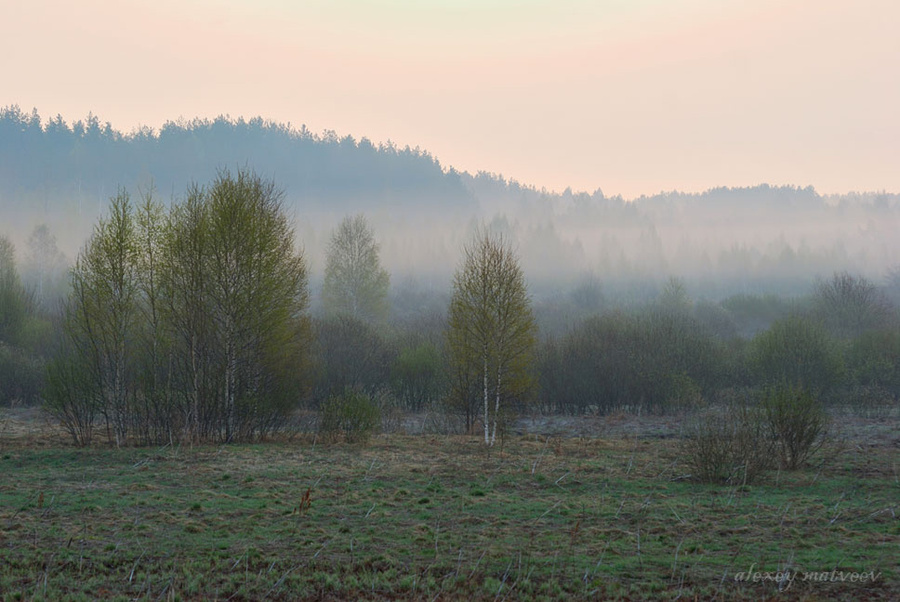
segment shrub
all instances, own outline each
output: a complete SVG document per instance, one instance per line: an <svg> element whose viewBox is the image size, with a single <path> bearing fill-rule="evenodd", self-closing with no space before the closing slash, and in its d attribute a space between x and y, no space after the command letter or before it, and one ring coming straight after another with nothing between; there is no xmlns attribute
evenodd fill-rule
<svg viewBox="0 0 900 602"><path fill-rule="evenodd" d="M93 437L95 424L101 413L97 399L95 383L89 376L89 372L85 365L85 360L72 350L63 348L56 357L50 360L47 367L47 386L45 390L45 410L66 429L77 446L89 446Z"/></svg>
<svg viewBox="0 0 900 602"><path fill-rule="evenodd" d="M802 317L795 316L775 322L770 329L757 335L751 343L750 362L758 381L763 384L786 382L818 392L828 392L841 382L844 372L842 358L833 340L819 323Z"/></svg>
<svg viewBox="0 0 900 602"><path fill-rule="evenodd" d="M588 319L558 342L545 344L539 358L544 409L553 406L567 413L585 413L591 411L607 413L620 409L639 407L643 410L661 413L681 410L694 404L698 394L709 394L719 385L725 367L723 346L691 317L682 313L653 310L632 314L616 313Z"/></svg>
<svg viewBox="0 0 900 602"><path fill-rule="evenodd" d="M395 394L405 407L414 411L420 411L442 397L446 388L444 380L442 357L439 350L434 344L425 342L417 345L403 348L398 355L391 369L391 379Z"/></svg>
<svg viewBox="0 0 900 602"><path fill-rule="evenodd" d="M36 404L40 399L40 393L44 383L45 369L44 360L19 348L9 347L0 342L0 405L12 405L16 403L29 404Z"/></svg>
<svg viewBox="0 0 900 602"><path fill-rule="evenodd" d="M866 332L877 331L884 328L889 322L893 308L885 295L875 284L864 277L853 275L847 272L835 273L831 279L817 282L814 288L814 310L828 330L834 335L843 339L852 339Z"/></svg>
<svg viewBox="0 0 900 602"><path fill-rule="evenodd" d="M739 336L750 338L770 327L772 323L788 316L792 310L791 301L773 294L761 295L738 294L721 301L721 307L726 310L734 321Z"/></svg>
<svg viewBox="0 0 900 602"><path fill-rule="evenodd" d="M353 389L373 395L389 381L391 366L395 353L377 329L360 319L342 315L313 322L313 332L315 336L314 365L316 374L312 392L314 401L320 403L348 389Z"/></svg>
<svg viewBox="0 0 900 602"><path fill-rule="evenodd" d="M900 395L900 329L893 328L880 331L868 331L852 341L847 351L847 361L848 371L856 385L877 387L888 391L895 395Z"/></svg>
<svg viewBox="0 0 900 602"><path fill-rule="evenodd" d="M767 437L766 424L762 412L757 408L743 404L729 407L713 408L697 415L687 424L681 444L681 455L684 463L691 471L691 477L699 482L742 484L751 483L772 466L771 438Z"/></svg>
<svg viewBox="0 0 900 602"><path fill-rule="evenodd" d="M776 444L776 449L781 467L790 470L797 469L826 443L828 439L829 416L822 405L807 391L799 387L784 385L779 385L764 392L762 403L769 431Z"/></svg>
<svg viewBox="0 0 900 602"><path fill-rule="evenodd" d="M348 390L342 394L330 397L322 406L320 417L319 431L327 440L334 441L343 440L348 443L365 443L380 424L381 417L379 408L368 395L356 391Z"/></svg>

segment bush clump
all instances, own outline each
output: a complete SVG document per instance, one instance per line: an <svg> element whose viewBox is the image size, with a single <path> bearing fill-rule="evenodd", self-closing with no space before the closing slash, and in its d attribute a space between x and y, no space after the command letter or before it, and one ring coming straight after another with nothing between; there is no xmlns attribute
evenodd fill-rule
<svg viewBox="0 0 900 602"><path fill-rule="evenodd" d="M802 388L786 385L781 385L764 391L762 403L771 437L775 442L781 469L794 470L800 467L826 443L828 439L830 418L823 406L807 391Z"/></svg>
<svg viewBox="0 0 900 602"><path fill-rule="evenodd" d="M355 391L349 390L341 394L330 397L321 407L319 431L326 439L333 442L342 440L348 443L366 443L379 426L381 421L381 413L379 408L368 395Z"/></svg>
<svg viewBox="0 0 900 602"><path fill-rule="evenodd" d="M743 404L725 408L714 408L697 415L687 424L681 444L681 454L694 480L709 483L750 484L772 466L772 441L767 435L767 427L764 414L760 409Z"/></svg>
<svg viewBox="0 0 900 602"><path fill-rule="evenodd" d="M13 405L19 403L30 405L39 403L41 390L44 384L44 377L46 368L42 359L19 348L6 346L0 341L0 405Z"/></svg>
<svg viewBox="0 0 900 602"><path fill-rule="evenodd" d="M712 483L744 484L752 482L765 472L776 467L788 470L797 470L829 441L829 417L823 406L806 389L782 384L762 391L757 404L739 400L729 406L712 408L696 415L686 424L681 443L681 456L693 479L701 482Z"/></svg>

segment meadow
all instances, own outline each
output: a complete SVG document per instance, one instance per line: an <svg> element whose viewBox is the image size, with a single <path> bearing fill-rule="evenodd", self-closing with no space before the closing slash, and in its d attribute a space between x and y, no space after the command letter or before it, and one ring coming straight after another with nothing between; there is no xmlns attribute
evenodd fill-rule
<svg viewBox="0 0 900 602"><path fill-rule="evenodd" d="M74 448L55 428L35 416L6 411L0 432L0 597L5 600L395 600L576 600L580 599L883 600L900 599L900 457L895 419L839 418L836 447L799 472L773 472L754 485L716 486L693 483L679 459L678 419L613 417L585 420L580 431L552 432L543 424L527 425L489 449L476 436L381 434L364 446L325 444L311 433L254 445Z"/></svg>

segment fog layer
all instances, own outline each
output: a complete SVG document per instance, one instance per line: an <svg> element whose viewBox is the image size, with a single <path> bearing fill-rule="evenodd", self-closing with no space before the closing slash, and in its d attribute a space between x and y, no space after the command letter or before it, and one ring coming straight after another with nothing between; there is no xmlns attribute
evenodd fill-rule
<svg viewBox="0 0 900 602"><path fill-rule="evenodd" d="M670 192L634 199L605 196L602 191L556 193L523 186L496 174L459 172L442 164L426 151L358 140L327 131L320 134L261 119L220 119L170 122L158 131L146 129L123 135L93 115L69 125L60 117L48 120L13 106L0 111L0 232L15 242L23 266L29 237L45 223L65 257L74 258L110 199L122 187L136 195L152 189L166 202L179 198L191 182L209 182L220 167L250 167L284 189L287 206L312 269L314 292L324 267L324 249L333 228L347 214L365 213L380 244L383 265L391 272L394 287L446 291L462 245L477 225L485 224L513 236L533 295L539 298L600 283L608 297L640 298L654 295L671 275L682 278L695 298L719 299L736 293L763 292L793 295L805 293L814 280L844 269L880 281L897 259L900 244L895 235L900 225L900 195L883 192L823 197L811 187L716 188L697 195Z"/></svg>

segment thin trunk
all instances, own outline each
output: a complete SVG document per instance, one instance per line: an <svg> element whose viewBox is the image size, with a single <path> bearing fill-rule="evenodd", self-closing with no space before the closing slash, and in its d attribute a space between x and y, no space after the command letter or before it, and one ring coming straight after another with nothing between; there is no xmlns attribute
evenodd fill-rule
<svg viewBox="0 0 900 602"><path fill-rule="evenodd" d="M192 397L191 420L189 426L191 430L191 440L195 443L199 443L201 430L200 427L200 390L198 357L196 334L192 332L191 339L191 352L192 386Z"/></svg>
<svg viewBox="0 0 900 602"><path fill-rule="evenodd" d="M233 341L233 335L231 335L227 344L225 395L226 407L226 441L230 442L234 436L235 391L236 369L236 358L235 345Z"/></svg>
<svg viewBox="0 0 900 602"><path fill-rule="evenodd" d="M501 395L501 390L502 362L498 362L495 404L493 426L493 430L490 444L492 447L496 439L499 412Z"/></svg>
<svg viewBox="0 0 900 602"><path fill-rule="evenodd" d="M128 412L125 389L125 377L124 373L125 353L124 335L120 334L121 338L117 343L116 358L114 372L114 395L116 407L116 444L118 448L125 440L127 436L127 420Z"/></svg>
<svg viewBox="0 0 900 602"><path fill-rule="evenodd" d="M489 429L489 398L488 375L488 365L487 350L485 345L483 352L483 360L484 364L483 375L483 390L484 412L484 430L485 444L490 446Z"/></svg>

